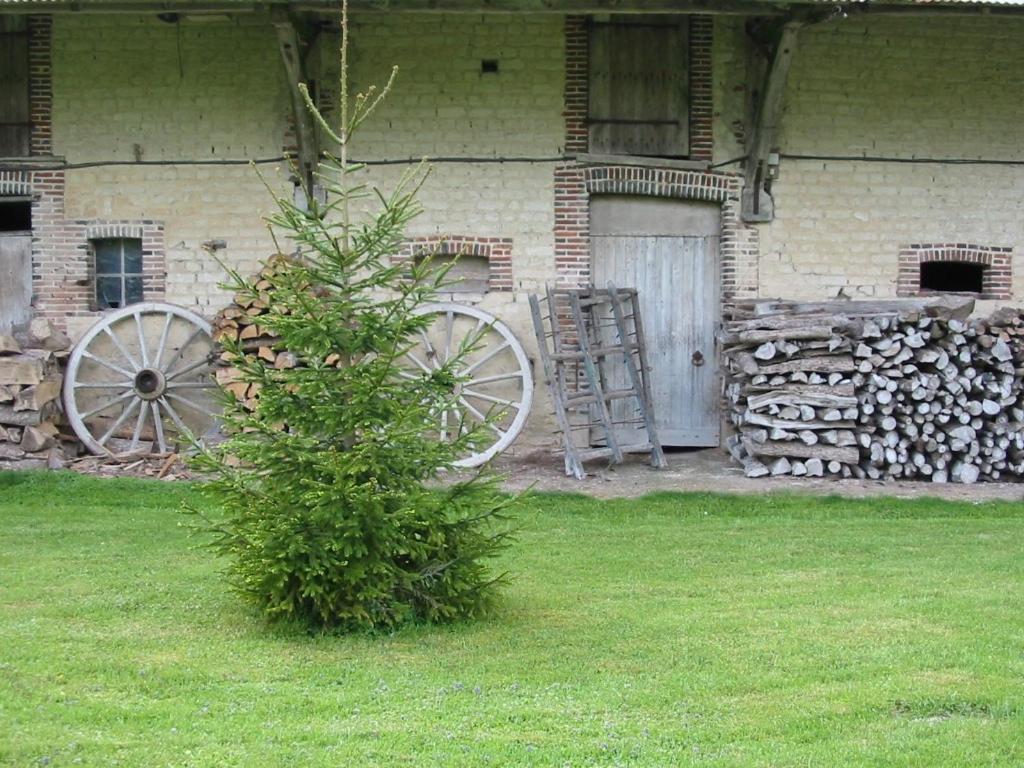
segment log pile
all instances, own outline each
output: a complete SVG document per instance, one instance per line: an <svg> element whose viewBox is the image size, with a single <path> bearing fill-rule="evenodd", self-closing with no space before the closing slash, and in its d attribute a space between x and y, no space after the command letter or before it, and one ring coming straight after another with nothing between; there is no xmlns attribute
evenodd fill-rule
<svg viewBox="0 0 1024 768"><path fill-rule="evenodd" d="M11 335L0 335L0 469L32 469L59 468L65 464L65 455L61 443L59 426L61 416L60 401L63 363L70 351L70 340L43 318L36 318L26 325L16 327Z"/></svg>
<svg viewBox="0 0 1024 768"><path fill-rule="evenodd" d="M219 344L228 339L239 342L246 354L251 355L278 369L293 368L297 363L292 353L275 349L278 339L260 325L259 319L268 312L275 278L289 257L278 254L268 260L258 274L248 281L254 289L251 294L236 294L230 304L219 311L213 322L213 340ZM260 385L243 381L239 370L233 366L234 356L230 351L221 351L217 363L216 380L225 390L230 392L250 410L254 409Z"/></svg>
<svg viewBox="0 0 1024 768"><path fill-rule="evenodd" d="M726 323L722 341L727 375L726 398L737 433L727 445L748 476L795 475L966 482L1024 480L1024 313L1015 309L1002 309L985 318L969 319L973 301L952 298L940 301L798 303L763 301L738 302Z"/></svg>

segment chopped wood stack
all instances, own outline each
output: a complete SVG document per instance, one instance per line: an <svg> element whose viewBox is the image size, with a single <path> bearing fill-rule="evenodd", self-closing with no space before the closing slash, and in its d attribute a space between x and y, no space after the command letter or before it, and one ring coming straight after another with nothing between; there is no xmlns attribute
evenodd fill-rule
<svg viewBox="0 0 1024 768"><path fill-rule="evenodd" d="M816 304L758 301L739 303L727 323L723 343L728 378L727 399L737 434L729 440L729 449L750 476L791 474L879 479L898 478L971 483L981 480L1019 480L1024 478L1024 313L1004 308L987 318L968 320L974 302L950 297L944 301L838 302Z"/></svg>
<svg viewBox="0 0 1024 768"><path fill-rule="evenodd" d="M856 434L858 412L853 380L855 365L850 338L859 334L862 322L859 318L833 311L800 311L792 305L778 301L737 305L722 340L728 378L727 397L737 433L728 443L732 454L743 463L748 476L793 474L799 476L850 475L859 461Z"/></svg>
<svg viewBox="0 0 1024 768"><path fill-rule="evenodd" d="M290 257L277 253L268 260L258 274L249 281L254 289L253 295L236 294L231 304L218 311L213 323L213 340L220 343L225 339L237 340L247 355L252 355L279 369L296 367L296 356L290 352L275 349L278 339L259 324L259 318L269 312L270 294L274 287L274 279ZM224 350L220 354L216 376L217 382L251 410L255 407L260 385L242 381L240 371L232 366L233 354Z"/></svg>
<svg viewBox="0 0 1024 768"><path fill-rule="evenodd" d="M58 468L64 465L65 458L60 439L60 396L63 379L62 372L63 363L70 351L70 340L43 318L36 318L26 325L16 327L12 335L0 335L0 469L35 469Z"/></svg>

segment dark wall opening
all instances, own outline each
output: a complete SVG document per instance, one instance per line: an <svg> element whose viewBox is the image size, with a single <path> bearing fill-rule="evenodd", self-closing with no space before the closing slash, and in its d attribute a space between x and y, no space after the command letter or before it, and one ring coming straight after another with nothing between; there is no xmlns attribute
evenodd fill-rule
<svg viewBox="0 0 1024 768"><path fill-rule="evenodd" d="M31 202L27 200L4 201L0 198L0 232L26 232L32 230Z"/></svg>
<svg viewBox="0 0 1024 768"><path fill-rule="evenodd" d="M976 263L955 261L935 261L922 263L920 267L920 290L926 291L965 292L981 293L983 289L983 281L985 269L985 265Z"/></svg>

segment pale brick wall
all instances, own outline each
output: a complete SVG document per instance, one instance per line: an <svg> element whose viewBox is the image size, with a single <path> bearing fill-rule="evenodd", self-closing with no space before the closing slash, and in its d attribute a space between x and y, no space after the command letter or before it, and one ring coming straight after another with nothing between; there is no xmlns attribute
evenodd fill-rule
<svg viewBox="0 0 1024 768"><path fill-rule="evenodd" d="M356 16L353 26L352 93L363 90L370 84L383 85L392 66L400 67L393 93L359 132L353 151L358 158L372 160L428 157L553 158L562 153L564 133L563 110L564 48L561 18L550 16L380 14ZM439 163L435 165L419 197L426 212L410 226L411 235L459 235L512 238L514 291L533 291L553 276L553 162L521 163ZM392 187L401 172L400 167L372 167L367 177L387 190ZM324 46L324 84L331 85L336 79L336 44L329 37ZM481 59L497 60L498 74L481 74Z"/></svg>
<svg viewBox="0 0 1024 768"><path fill-rule="evenodd" d="M255 14L231 22L166 24L152 17L98 16L56 16L53 45L53 151L70 162L197 159L277 156L289 141L289 103L279 53L269 17ZM383 82L394 63L401 69L394 93L361 132L355 151L358 157L378 160L427 156L552 158L562 153L564 53L561 19L553 16L471 16L370 14L353 19L353 83ZM261 219L273 205L250 167L180 166L110 167L70 170L65 175L64 211L54 211L56 236L70 231L80 240L81 227L69 229L59 221L156 221L163 226L167 278L164 299L212 314L228 300L217 286L223 271L201 245L209 240L227 241L217 256L247 274L274 248ZM408 230L412 237L443 236L511 240L512 290L488 293L480 303L506 321L530 349L533 345L526 295L553 277L553 160L533 163L438 163L419 195L425 211ZM63 283L78 287L52 292L51 314L62 300L81 306L64 314L70 332L80 333L94 318L84 307L87 277L84 243L61 243L75 258L55 254ZM329 91L336 81L336 37L323 35L318 80ZM547 431L548 411L540 381L532 435L516 447L533 445ZM387 191L397 182L402 166L373 166L365 177ZM274 186L288 191L287 169L274 165L261 167ZM481 58L499 61L498 74L481 74Z"/></svg>
<svg viewBox="0 0 1024 768"><path fill-rule="evenodd" d="M803 31L790 75L780 139L781 151L793 154L1024 159L1024 121L1020 95L1024 90L1024 21L1013 19L932 19L847 19ZM895 297L900 247L912 243L965 243L1014 248L1014 298L1024 298L1024 219L1020 202L1024 194L1024 167L783 160L781 178L775 185L776 221L761 228L761 294L812 298L835 296L841 288L847 296Z"/></svg>
<svg viewBox="0 0 1024 768"><path fill-rule="evenodd" d="M280 156L287 125L288 95L274 35L268 18L244 16L230 22L166 24L152 16L55 16L53 49L54 91L53 124L55 153L74 163L107 160L227 159ZM69 219L155 220L164 223L167 273L165 299L211 313L225 300L217 285L224 275L201 244L212 239L226 240L228 248L218 254L244 271L254 269L257 259L270 253L273 246L260 217L270 209L268 193L249 166L100 167L66 172L65 216ZM288 189L277 165L261 167L268 179ZM69 323L73 331L89 323L92 318L83 316Z"/></svg>

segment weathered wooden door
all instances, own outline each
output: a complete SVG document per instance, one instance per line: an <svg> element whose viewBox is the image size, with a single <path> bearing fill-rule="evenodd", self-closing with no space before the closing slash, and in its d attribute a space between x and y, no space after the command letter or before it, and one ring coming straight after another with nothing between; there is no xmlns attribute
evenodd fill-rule
<svg viewBox="0 0 1024 768"><path fill-rule="evenodd" d="M610 281L621 287L637 287L647 340L654 404L661 443L668 446L718 446L720 433L718 365L715 338L720 316L719 259L720 209L716 204L622 196L604 196L591 199L591 240L594 284L603 287Z"/></svg>
<svg viewBox="0 0 1024 768"><path fill-rule="evenodd" d="M25 233L13 234L0 232L0 333L9 333L12 325L28 321L30 317L31 287L31 234Z"/></svg>

